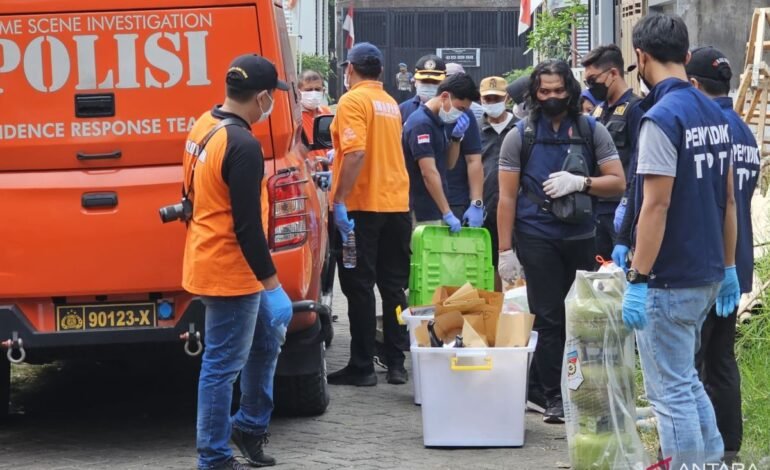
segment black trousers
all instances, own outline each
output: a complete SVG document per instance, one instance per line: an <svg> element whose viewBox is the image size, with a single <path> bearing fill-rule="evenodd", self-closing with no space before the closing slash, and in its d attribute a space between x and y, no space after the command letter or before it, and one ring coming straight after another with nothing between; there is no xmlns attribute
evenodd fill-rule
<svg viewBox="0 0 770 470"><path fill-rule="evenodd" d="M561 395L561 371L566 337L565 324L565 299L575 279L577 270L592 270L594 263L594 237L581 240L557 240L545 239L517 233L517 253L524 269L527 285L527 293L530 310L535 316L534 328L538 333L538 343L534 356L534 367L547 400Z"/></svg>
<svg viewBox="0 0 770 470"><path fill-rule="evenodd" d="M725 447L726 457L739 451L741 446L743 431L741 407L741 379L735 355L736 315L735 313L726 318L717 317L714 306L709 313L702 327L701 338L701 347L696 356L696 367L699 372L701 379L714 407L719 431L722 435Z"/></svg>
<svg viewBox="0 0 770 470"><path fill-rule="evenodd" d="M372 371L375 352L376 324L376 302L374 286L378 287L382 300L384 344L387 366L402 366L405 358L404 353L410 347L406 327L397 324L396 307L407 308L405 289L408 285L410 265L410 242L412 227L409 213L383 213L352 211L348 215L354 221L357 253L357 266L349 270L342 265L341 241L338 236L339 253L337 257L341 289L347 299L351 338L349 365L364 372Z"/></svg>
<svg viewBox="0 0 770 470"><path fill-rule="evenodd" d="M614 228L614 214L600 214L596 216L596 230L595 255L599 255L605 260L611 260L611 257L614 246L616 235Z"/></svg>
<svg viewBox="0 0 770 470"><path fill-rule="evenodd" d="M499 243L497 225L497 216L496 212L490 211L486 215L483 226L485 228L489 231L491 237L492 247L492 260L495 271L497 271L499 259Z"/></svg>

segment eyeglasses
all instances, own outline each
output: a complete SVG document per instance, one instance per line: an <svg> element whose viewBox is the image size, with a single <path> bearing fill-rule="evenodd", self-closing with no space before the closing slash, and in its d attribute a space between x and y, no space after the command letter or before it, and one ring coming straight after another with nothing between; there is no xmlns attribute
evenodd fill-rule
<svg viewBox="0 0 770 470"><path fill-rule="evenodd" d="M596 84L598 78L612 70L611 68L603 71L596 75L585 80L584 79L584 83L587 87L591 87Z"/></svg>

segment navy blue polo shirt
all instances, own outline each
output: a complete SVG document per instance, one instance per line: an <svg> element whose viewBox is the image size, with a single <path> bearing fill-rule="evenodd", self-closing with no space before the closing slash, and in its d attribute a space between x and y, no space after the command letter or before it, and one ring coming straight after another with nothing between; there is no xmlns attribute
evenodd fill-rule
<svg viewBox="0 0 770 470"><path fill-rule="evenodd" d="M470 201L470 191L468 179L467 166L465 159L466 155L481 154L481 135L478 123L473 113L470 109L465 111L471 122L463 139L457 164L454 169L448 170L446 177L449 191L445 192L449 205L468 205ZM399 106L404 124L411 115L422 105L419 96L414 97L401 103ZM455 124L445 124L439 120L440 124L445 127L446 137L450 137Z"/></svg>
<svg viewBox="0 0 770 470"><path fill-rule="evenodd" d="M419 97L415 95L411 98L399 104L399 108L401 113L402 121L402 125L406 123L407 119L418 109L419 109L422 103Z"/></svg>
<svg viewBox="0 0 770 470"><path fill-rule="evenodd" d="M421 158L433 158L442 181L444 193L448 194L446 151L448 147L448 141L444 129L444 125L438 116L422 104L419 109L411 114L404 124L402 138L402 143L406 164L410 179L410 207L418 222L426 221L441 220L443 215L426 188L418 162Z"/></svg>
<svg viewBox="0 0 770 470"><path fill-rule="evenodd" d="M469 205L470 201L470 191L467 166L465 159L467 155L481 154L481 137L478 123L472 111L468 109L466 114L470 120L470 124L461 143L460 154L456 166L452 169L448 171L447 176L449 191L447 198L450 205ZM447 137L449 138L456 124L444 124Z"/></svg>

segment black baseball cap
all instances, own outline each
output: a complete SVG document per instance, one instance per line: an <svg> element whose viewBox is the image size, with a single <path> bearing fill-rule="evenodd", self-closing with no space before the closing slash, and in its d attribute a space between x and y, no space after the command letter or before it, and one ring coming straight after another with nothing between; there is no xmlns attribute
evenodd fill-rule
<svg viewBox="0 0 770 470"><path fill-rule="evenodd" d="M253 90L257 91L277 89L287 91L288 87L286 83L278 79L278 75L275 65L271 62L263 57L256 54L245 54L234 59L227 71L226 80L227 85L236 88L243 90Z"/></svg>
<svg viewBox="0 0 770 470"><path fill-rule="evenodd" d="M430 54L419 58L416 64L414 78L417 80L428 80L443 81L446 77L446 63L442 58L436 55Z"/></svg>
<svg viewBox="0 0 770 470"><path fill-rule="evenodd" d="M530 75L525 75L520 77L511 83L505 88L508 94L515 103L519 104L523 102L529 89L530 83Z"/></svg>
<svg viewBox="0 0 770 470"><path fill-rule="evenodd" d="M346 60L340 63L340 67L345 67L351 63L355 65L382 65L384 61L383 54L377 47L370 43L366 42L362 42L354 45L348 52Z"/></svg>
<svg viewBox="0 0 770 470"><path fill-rule="evenodd" d="M730 64L728 60L723 53L711 46L694 49L691 53L691 58L689 62L686 66L686 71L689 76L722 82L729 81L732 77L732 72Z"/></svg>

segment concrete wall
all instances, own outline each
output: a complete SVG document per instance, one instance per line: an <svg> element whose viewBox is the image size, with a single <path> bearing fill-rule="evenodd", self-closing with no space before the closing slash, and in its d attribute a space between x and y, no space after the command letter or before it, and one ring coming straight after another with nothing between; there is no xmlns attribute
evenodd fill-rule
<svg viewBox="0 0 770 470"><path fill-rule="evenodd" d="M708 45L713 46L725 53L733 68L734 75L733 86L738 86L739 75L743 72L747 42L749 37L751 20L755 8L770 6L769 0L650 0L649 7L668 13L675 13L682 16L689 29L691 47L704 46Z"/></svg>

